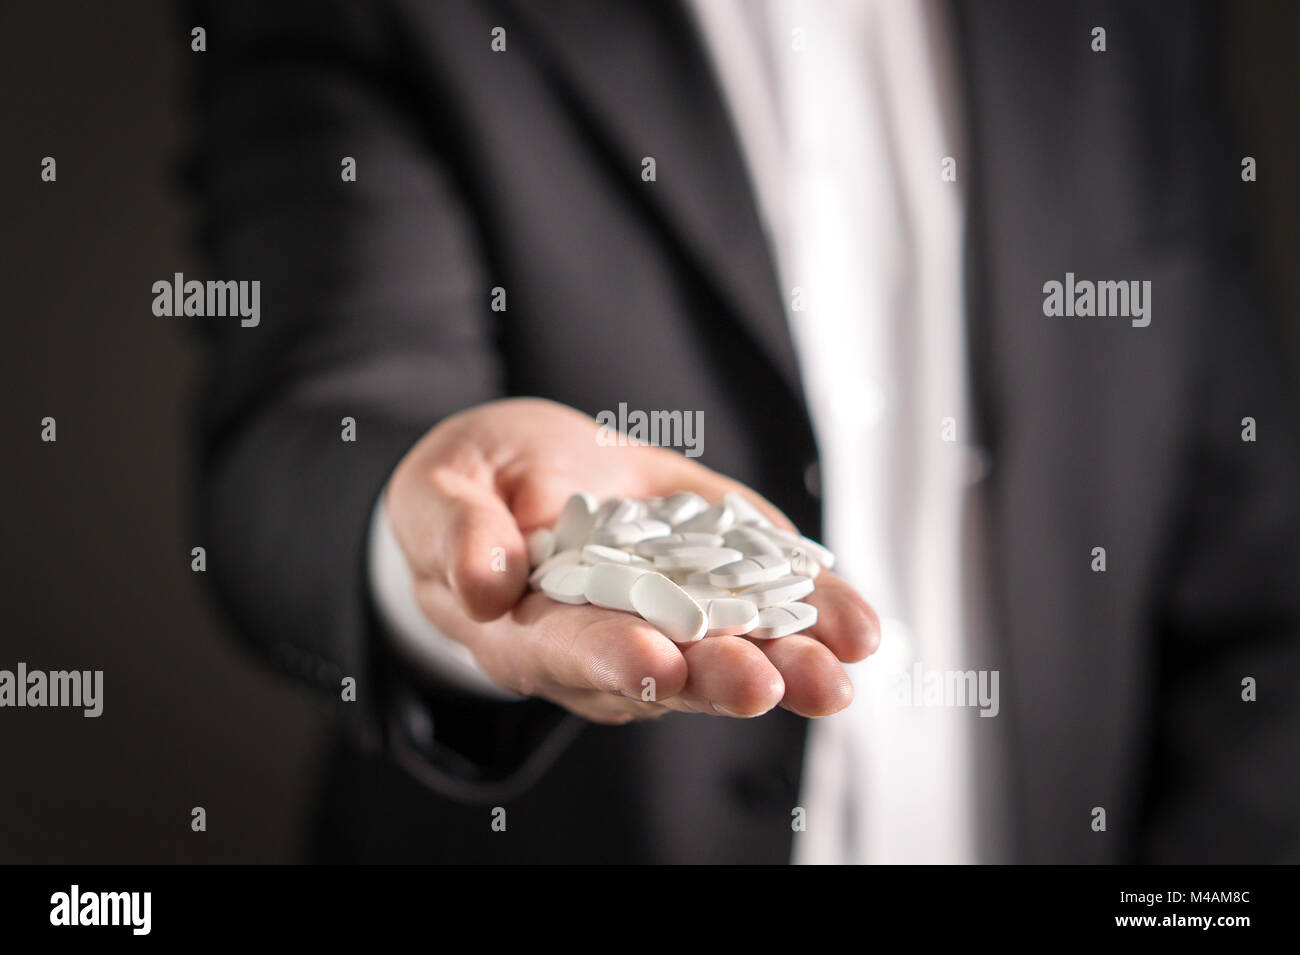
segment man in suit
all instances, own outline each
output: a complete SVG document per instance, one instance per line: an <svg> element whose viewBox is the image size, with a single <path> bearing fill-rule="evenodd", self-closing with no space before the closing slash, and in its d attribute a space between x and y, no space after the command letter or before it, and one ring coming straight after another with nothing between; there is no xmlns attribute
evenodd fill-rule
<svg viewBox="0 0 1300 955"><path fill-rule="evenodd" d="M1191 5L1174 18L1131 5L827 4L809 29L780 6L668 3L347 4L207 7L197 173L214 269L263 282L261 326L213 330L213 380L205 400L203 501L212 575L241 628L267 656L336 697L344 678L356 680L356 701L337 704L348 727L322 788L317 857L346 860L511 861L1263 861L1293 856L1300 827L1294 771L1300 708L1282 689L1297 672L1300 465L1287 372L1252 269L1237 157L1225 148L1211 9ZM552 519L567 493L652 494L680 487L707 494L750 487L811 537L826 531L875 610L833 574L819 577L817 630L769 647L726 637L680 652L634 621L524 595L523 532ZM878 647L912 646L900 663L1000 673L998 719L899 713L880 704L883 686L845 673ZM695 410L708 425L701 467L666 449L598 446L589 415L619 407ZM1073 278L1150 281L1150 322L1051 315L1046 284ZM383 554L398 554L403 587L385 586ZM661 692L648 704L635 691L649 674ZM482 556L497 545L508 555L500 574ZM861 366L884 395L855 386Z"/></svg>

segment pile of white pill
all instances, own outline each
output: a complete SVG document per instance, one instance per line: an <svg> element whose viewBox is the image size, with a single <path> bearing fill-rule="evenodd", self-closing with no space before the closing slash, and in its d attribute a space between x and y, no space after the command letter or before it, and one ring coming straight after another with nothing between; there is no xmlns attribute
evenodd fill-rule
<svg viewBox="0 0 1300 955"><path fill-rule="evenodd" d="M665 498L615 498L600 503L589 493L574 494L566 503L554 528L538 528L527 537L531 573L528 583L558 603L589 604L639 615L677 643L689 643L707 636L744 635L758 639L775 639L805 630L817 623L816 607L801 601L815 590L814 578L835 561L829 550L814 541L773 526L749 500L732 492L713 505L694 492L679 492Z"/></svg>

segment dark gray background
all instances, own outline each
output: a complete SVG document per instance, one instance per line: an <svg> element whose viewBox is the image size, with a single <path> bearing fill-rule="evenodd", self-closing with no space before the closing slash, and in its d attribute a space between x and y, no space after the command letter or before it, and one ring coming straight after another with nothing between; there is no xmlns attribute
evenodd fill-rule
<svg viewBox="0 0 1300 955"><path fill-rule="evenodd" d="M183 324L152 316L150 284L180 271L202 277L177 166L186 134L187 94L190 24L174 5L157 0L115 4L23 0L0 8L0 323L3 519L0 532L0 667L104 669L106 708L98 720L65 710L0 710L0 862L290 861L299 857L323 740L324 708L300 688L269 674L239 648L189 567L192 535L190 415L202 357ZM1296 119L1300 114L1300 3L1281 0L1235 4L1227 43L1249 153L1259 160L1260 182L1249 186L1287 315L1300 336L1300 139ZM38 422L47 414L58 419L58 443L41 443ZM40 160L48 154L58 159L58 183L40 182ZM190 809L207 809L208 832L190 832Z"/></svg>

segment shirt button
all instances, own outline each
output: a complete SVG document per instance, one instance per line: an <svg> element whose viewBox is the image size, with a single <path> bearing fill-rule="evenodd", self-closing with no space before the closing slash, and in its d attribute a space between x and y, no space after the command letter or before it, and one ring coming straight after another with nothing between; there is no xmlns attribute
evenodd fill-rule
<svg viewBox="0 0 1300 955"><path fill-rule="evenodd" d="M791 802L796 796L795 789L779 770L774 768L752 768L735 771L725 780L733 796L745 809L754 812Z"/></svg>

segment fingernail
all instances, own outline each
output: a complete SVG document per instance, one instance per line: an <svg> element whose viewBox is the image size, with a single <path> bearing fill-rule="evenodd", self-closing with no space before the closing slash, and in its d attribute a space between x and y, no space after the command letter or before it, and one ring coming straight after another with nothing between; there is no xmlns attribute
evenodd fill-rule
<svg viewBox="0 0 1300 955"><path fill-rule="evenodd" d="M749 719L761 714L744 714L730 710L716 703L711 703L711 705L716 712L730 717L742 719Z"/></svg>

